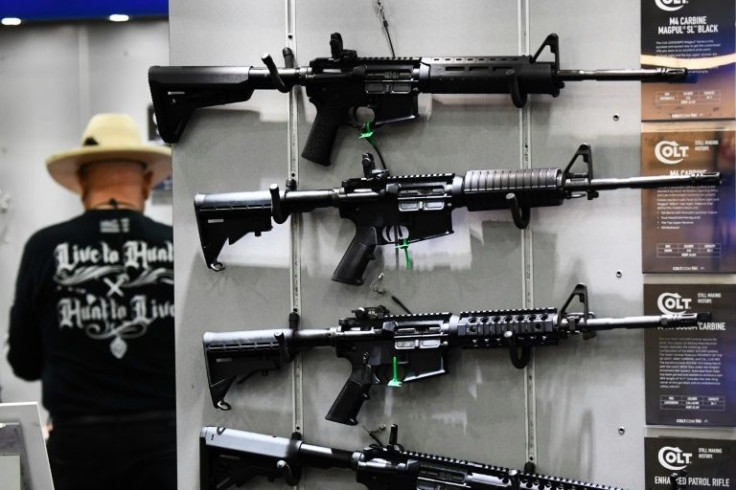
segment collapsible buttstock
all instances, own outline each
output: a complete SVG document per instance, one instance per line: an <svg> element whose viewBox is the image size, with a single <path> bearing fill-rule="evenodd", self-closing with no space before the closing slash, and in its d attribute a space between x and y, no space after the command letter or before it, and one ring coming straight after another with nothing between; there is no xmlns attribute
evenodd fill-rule
<svg viewBox="0 0 736 490"><path fill-rule="evenodd" d="M232 409L231 405L225 401L225 397L230 388L235 381L236 376L229 376L231 377L224 378L217 382L209 382L209 389L214 408L227 411Z"/></svg>
<svg viewBox="0 0 736 490"><path fill-rule="evenodd" d="M268 192L243 192L241 193L204 194L196 195L194 201L195 212L201 246L206 263L209 268L216 271L224 270L224 265L217 260L218 256L226 242L231 245L251 231L260 237L261 232L272 230L271 213L272 215L271 197Z"/></svg>
<svg viewBox="0 0 736 490"><path fill-rule="evenodd" d="M168 143L178 142L194 110L198 108L214 106L250 100L253 90L248 77L250 67L195 67L151 66L148 73L149 84L159 135Z"/></svg>
<svg viewBox="0 0 736 490"><path fill-rule="evenodd" d="M200 490L221 490L233 488L241 488L253 478L262 477L270 481L283 480L289 486L297 485L302 475L302 462L299 456L300 441L298 432L290 439L234 430L221 427L204 427L200 434Z"/></svg>
<svg viewBox="0 0 736 490"><path fill-rule="evenodd" d="M171 100L168 96L168 89L165 84L161 82L160 77L161 70L166 67L153 66L149 70L149 83L158 132L162 139L168 143L173 143L178 142L194 109L192 106L171 104Z"/></svg>
<svg viewBox="0 0 736 490"><path fill-rule="evenodd" d="M223 399L235 380L239 378L243 381L258 373L266 373L279 370L293 359L291 330L260 330L255 331L214 333L206 332L203 337L203 345L207 371L208 382L213 404L217 409L228 410L232 407Z"/></svg>

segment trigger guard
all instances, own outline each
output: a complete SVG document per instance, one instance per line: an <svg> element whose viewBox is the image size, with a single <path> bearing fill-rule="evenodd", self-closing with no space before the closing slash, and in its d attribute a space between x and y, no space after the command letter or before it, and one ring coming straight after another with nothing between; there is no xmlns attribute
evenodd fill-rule
<svg viewBox="0 0 736 490"><path fill-rule="evenodd" d="M375 110L373 106L368 105L366 106L357 106L351 107L348 111L348 116L346 119L347 124L356 129L363 131L366 123L370 123L372 129L374 129L382 124L376 122L376 117ZM373 117L368 120L363 122L358 118L357 113L362 107L369 110L373 113Z"/></svg>
<svg viewBox="0 0 736 490"><path fill-rule="evenodd" d="M393 379L393 365L382 365L375 369L373 375L375 380L380 382L377 384L385 385ZM404 382L410 382L411 380L416 378L419 373L408 372L400 363L397 370L398 372L398 378Z"/></svg>

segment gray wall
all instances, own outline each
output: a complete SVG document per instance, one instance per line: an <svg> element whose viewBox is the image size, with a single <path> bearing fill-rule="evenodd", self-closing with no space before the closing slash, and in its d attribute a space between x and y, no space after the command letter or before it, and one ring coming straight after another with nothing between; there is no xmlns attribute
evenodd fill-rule
<svg viewBox="0 0 736 490"><path fill-rule="evenodd" d="M323 419L348 374L348 365L328 349L309 352L289 369L232 388L229 397L234 409L226 413L212 408L202 358L202 332L284 327L292 307L302 314L302 328L331 326L358 306L392 303L364 287L352 287L329 281L354 229L333 210L319 210L298 220L259 237L247 236L220 254L228 269L219 273L209 271L202 260L191 203L194 193L265 189L294 173L303 189L335 187L341 179L360 175L360 154L370 148L349 128L339 134L332 167L320 167L298 157L315 113L301 91L291 98L278 93L257 92L248 103L198 111L174 151L179 447L180 489L198 488L198 430L203 425L218 425L285 436L298 429L310 443L356 449L372 442L362 427L345 427ZM506 352L464 352L451 358L450 376L393 390L377 387L359 417L366 429L398 422L401 442L411 449L516 467L535 456L540 472L633 488L642 487L644 422L643 337L642 332L610 332L588 342L574 338L561 347L540 349L531 368L521 372L511 366ZM623 190L604 194L596 202L580 201L533 213L533 226L526 232L517 231L506 212L454 213L455 235L413 246L415 271L398 270L388 246L368 270L368 283L383 269L384 284L415 312L561 305L577 282L588 284L593 308L599 316L639 315L642 311L639 192ZM474 168L564 167L580 143L592 144L597 176L619 177L639 174L639 83L570 83L559 98L533 97L529 110L518 111L505 96L420 96L421 121L380 131L377 140L394 174L468 170ZM563 68L636 68L639 61L639 1L466 0L384 0L397 56L512 54L533 52L550 31L560 34ZM329 33L341 31L346 46L365 56L388 56L390 52L373 1L289 0L282 2L177 0L170 3L172 65L259 65L262 53L271 52L279 65L281 48L289 42L301 63L329 54ZM306 473L302 488L354 488L353 474L315 471ZM252 488L273 488L273 484L254 482Z"/></svg>
<svg viewBox="0 0 736 490"><path fill-rule="evenodd" d="M121 24L104 23L67 25L53 24L0 29L0 190L11 195L10 211L0 217L0 263L0 339L5 340L9 309L13 299L15 279L25 241L38 229L73 217L83 211L78 196L57 185L45 171L45 158L53 153L73 148L79 145L81 135L91 115L101 112L127 112L135 118L140 128L145 128L150 97L146 75L150 64L168 64L168 24L164 20ZM15 378L2 354L0 358L0 381L3 402L33 401L40 399L40 384L24 382ZM148 204L147 214L156 220L172 223L171 204Z"/></svg>

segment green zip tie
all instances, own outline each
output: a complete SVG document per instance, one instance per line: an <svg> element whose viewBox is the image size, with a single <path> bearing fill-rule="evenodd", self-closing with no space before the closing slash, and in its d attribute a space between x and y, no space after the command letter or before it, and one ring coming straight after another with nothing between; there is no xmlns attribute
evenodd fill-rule
<svg viewBox="0 0 736 490"><path fill-rule="evenodd" d="M408 238L403 238L400 244L395 245L395 249L404 250L404 254L406 266L406 270L411 270L413 267L413 262L410 256L408 248L409 247Z"/></svg>
<svg viewBox="0 0 736 490"><path fill-rule="evenodd" d="M374 132L371 127L371 121L364 123L359 139L366 139L370 140L373 136Z"/></svg>
<svg viewBox="0 0 736 490"><path fill-rule="evenodd" d="M393 367L393 378L388 382L387 386L392 387L402 387L403 383L398 377L398 360L396 356L394 356L392 361Z"/></svg>

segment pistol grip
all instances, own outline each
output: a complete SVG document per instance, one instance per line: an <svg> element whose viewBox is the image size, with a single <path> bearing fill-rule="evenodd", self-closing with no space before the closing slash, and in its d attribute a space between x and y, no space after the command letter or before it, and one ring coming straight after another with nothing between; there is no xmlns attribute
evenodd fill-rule
<svg viewBox="0 0 736 490"><path fill-rule="evenodd" d="M348 425L357 425L357 416L365 400L369 399L369 393L372 383L372 373L369 365L361 365L354 368L353 371L340 392L325 418L331 421Z"/></svg>
<svg viewBox="0 0 736 490"><path fill-rule="evenodd" d="M332 276L332 280L352 285L359 285L363 284L363 276L369 262L375 258L374 255L375 248L378 243L377 230L372 227L359 227L346 252L341 259Z"/></svg>
<svg viewBox="0 0 736 490"><path fill-rule="evenodd" d="M325 166L331 165L330 158L337 132L347 109L330 107L323 107L317 109L317 115L311 129L306 143L302 152L302 157L313 162Z"/></svg>

